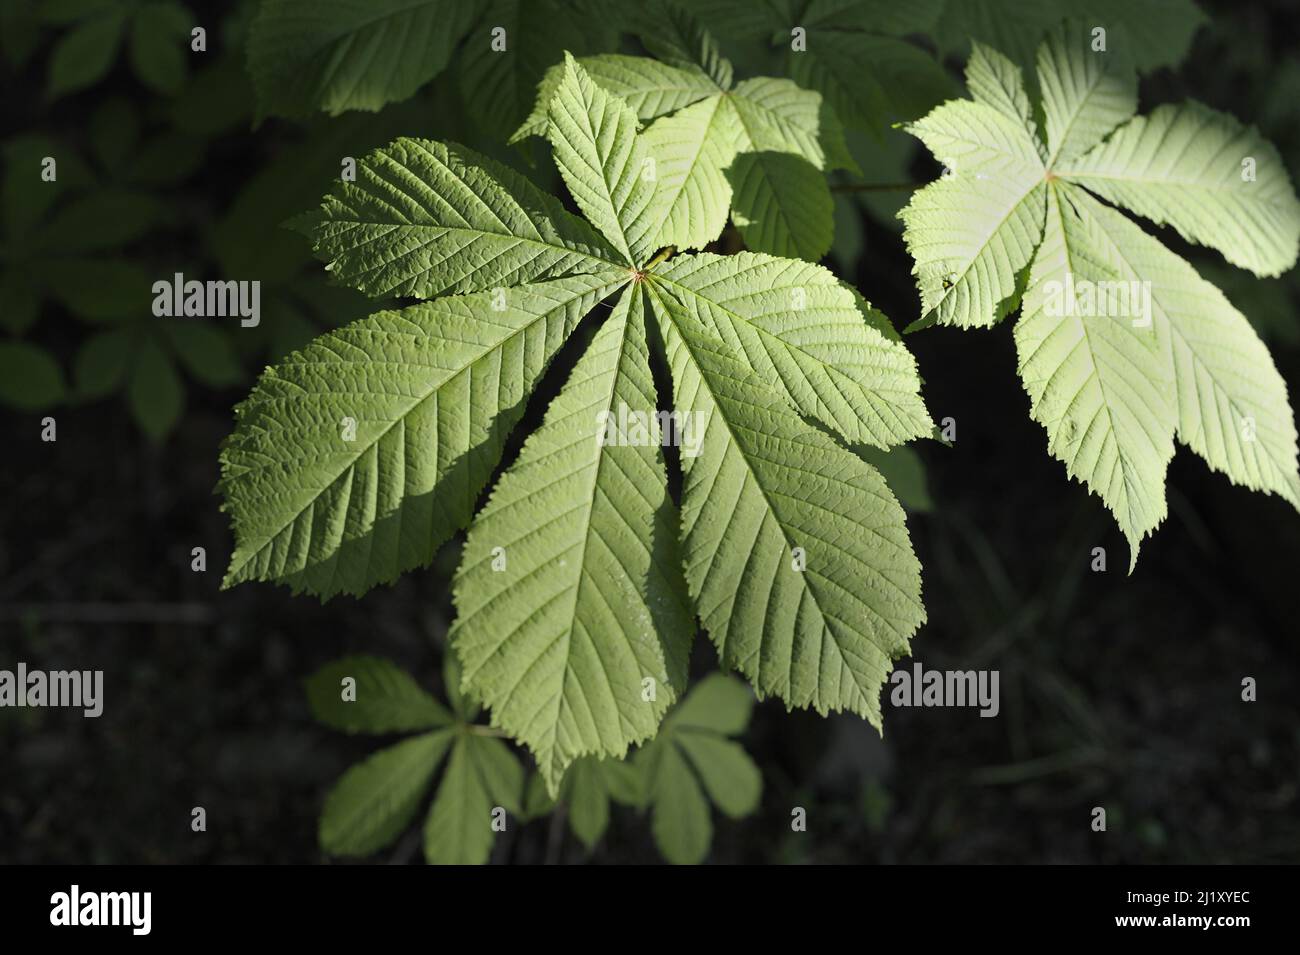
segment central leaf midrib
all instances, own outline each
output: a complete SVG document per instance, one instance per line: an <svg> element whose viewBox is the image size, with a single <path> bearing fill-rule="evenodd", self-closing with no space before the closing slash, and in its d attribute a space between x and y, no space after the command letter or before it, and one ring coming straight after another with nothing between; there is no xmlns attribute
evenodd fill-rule
<svg viewBox="0 0 1300 955"><path fill-rule="evenodd" d="M436 230L442 233L465 233L473 236L497 238L505 240L511 240L518 244L528 244L549 250L560 251L583 257L592 262L618 269L626 269L629 263L610 260L583 250L560 244L548 242L543 239L516 235L506 232L498 232L466 226L444 225L429 223L406 223L357 218L333 219L350 227L363 226L386 227L390 229Z"/></svg>
<svg viewBox="0 0 1300 955"><path fill-rule="evenodd" d="M564 670L554 704L556 717L553 721L548 721L550 745L549 750L553 767L555 751L558 747L559 711L563 704L572 669L570 662L570 652L579 598L586 583L585 556L593 535L592 522L601 471L606 461L607 453L603 444L597 444L600 449L586 498L589 502L587 506L587 520L577 564L578 582L574 587L564 634ZM631 327L631 312L632 304L629 300L623 320L624 327L615 358L615 370L610 376L610 384L604 407L608 410L612 405L621 372L623 353ZM608 686L613 687L603 659L598 655ZM634 290L625 292L613 308L617 309L627 295L636 294Z"/></svg>
<svg viewBox="0 0 1300 955"><path fill-rule="evenodd" d="M1111 433L1114 437L1117 457L1122 464L1126 503L1125 509L1133 520L1133 502L1135 498L1140 499L1143 495L1134 491L1140 489L1140 483L1129 475L1141 471L1130 462L1130 455L1123 451L1123 445L1118 436L1119 431L1115 421L1105 377L1101 372L1096 359L1097 353L1092 341L1088 323L1080 316L1078 320L1088 349L1090 363L1102 394L1104 409ZM1073 258L1061 206L1062 198L1053 186L1059 228L1061 232L1067 272L1073 274ZM1142 527L1142 538L1150 531L1151 527Z"/></svg>

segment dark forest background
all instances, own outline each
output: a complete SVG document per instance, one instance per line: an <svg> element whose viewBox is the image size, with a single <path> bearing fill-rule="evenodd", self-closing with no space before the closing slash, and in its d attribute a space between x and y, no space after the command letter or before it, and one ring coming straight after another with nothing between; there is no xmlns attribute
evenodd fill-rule
<svg viewBox="0 0 1300 955"><path fill-rule="evenodd" d="M265 364L323 330L372 310L359 295L330 287L303 239L277 224L318 202L344 155L359 155L400 133L483 144L446 74L409 101L372 114L255 125L241 42L254 5L186 2L193 23L208 28L208 53L135 57L124 47L94 83L51 90L51 51L76 21L73 3L64 22L31 22L18 0L0 0L4 91L0 339L33 345L43 358L0 370L0 667L104 669L106 707L97 721L63 710L0 710L0 862L318 862L316 818L327 787L374 744L320 728L309 716L301 681L323 663L352 651L392 657L436 689L458 545L445 547L435 566L365 596L320 603L267 584L217 589L232 539L214 493L219 443L232 427L231 409ZM884 739L857 717L823 718L764 702L743 742L764 771L762 810L739 823L717 817L711 862L1300 862L1300 642L1297 636L1300 517L1282 501L1235 487L1182 448L1168 472L1169 515L1128 577L1126 545L1105 508L1051 459L1016 373L1010 322L984 333L935 328L910 336L933 417L957 420L956 444L920 443L927 489L909 511L930 617L914 644L925 666L1001 670L1001 716L982 720L973 709L886 709ZM1183 66L1143 77L1139 109L1192 96L1258 126L1300 176L1300 68L1292 3L1200 0L1208 18ZM836 250L827 262L903 327L919 310L908 257L879 197L839 203ZM263 280L261 327L178 333L132 296L130 281L172 274ZM1300 280L1257 280L1164 233L1258 325L1294 395L1300 388ZM515 826L498 842L494 862L657 862L647 819L616 807L609 832L590 855L550 818ZM67 153L56 203L46 209L10 171L54 142ZM376 861L420 862L419 826ZM913 152L899 160L910 179L926 181L935 170ZM709 641L697 639L693 665L700 674L717 666ZM790 833L790 806L808 808L809 832ZM1108 832L1090 831L1090 808L1108 807ZM39 440L43 415L57 418L57 443ZM1240 701L1242 677L1257 678L1259 701ZM208 832L190 832L193 806L206 807ZM207 573L190 571L193 546L208 550ZM1107 548L1109 571L1089 570L1095 546ZM530 402L530 422L545 405L545 389Z"/></svg>

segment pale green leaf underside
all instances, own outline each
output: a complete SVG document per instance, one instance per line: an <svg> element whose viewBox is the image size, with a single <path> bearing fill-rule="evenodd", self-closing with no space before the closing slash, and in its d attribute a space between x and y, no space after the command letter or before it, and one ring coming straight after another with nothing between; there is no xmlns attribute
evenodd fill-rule
<svg viewBox="0 0 1300 955"><path fill-rule="evenodd" d="M947 175L916 192L908 206L899 213L922 300L922 315L932 315L939 323L968 327L989 326L1001 319L1015 304L1016 283L1041 239L1046 208L1046 188L1040 147L1032 130L1017 125L1005 112L983 102L949 101L908 127L947 168Z"/></svg>
<svg viewBox="0 0 1300 955"><path fill-rule="evenodd" d="M553 147L553 158L569 190L589 221L607 238L630 266L643 266L652 252L666 210L657 193L654 165L644 139L638 133L638 117L622 100L598 86L572 56L566 55L565 72L549 106L547 136Z"/></svg>
<svg viewBox="0 0 1300 955"><path fill-rule="evenodd" d="M317 212L302 217L299 227L312 239L315 251L339 280L373 297L406 296L428 298L447 293L478 291L567 275L600 271L619 264L617 254L587 223L565 211L561 203L512 170L462 147L418 139L400 138L359 162L355 182L337 181Z"/></svg>
<svg viewBox="0 0 1300 955"><path fill-rule="evenodd" d="M1047 134L1046 165L1028 159L1036 134L1017 70L977 45L967 71L975 102L948 102L910 128L940 158L954 154L956 175L921 189L903 214L926 311L957 324L983 324L1015 307L1019 262L1034 255L1016 336L1022 374L1032 402L1032 415L1048 430L1050 451L1107 503L1133 551L1166 514L1164 480L1176 437L1237 483L1300 501L1295 427L1284 381L1242 315L1184 262L1118 212L1095 201L1084 188L1221 251L1229 260L1262 274L1276 274L1294 264L1300 240L1300 208L1277 152L1255 130L1195 103L1159 107L1149 116L1130 119L1137 98L1128 56L1138 54L1120 31L1110 37L1111 53L1092 52L1087 31L1066 26L1040 47L1038 64ZM1046 208L1047 226L1007 231L1007 224L1030 220L1004 211L1027 186L1035 209ZM1067 282L1083 304L1069 312Z"/></svg>
<svg viewBox="0 0 1300 955"><path fill-rule="evenodd" d="M956 176L968 181L983 182L998 177L1042 178L1045 171L1032 130L996 107L983 102L953 99L937 107L923 118L906 126L907 131L916 136L945 167L947 177Z"/></svg>
<svg viewBox="0 0 1300 955"><path fill-rule="evenodd" d="M334 115L350 109L377 110L388 103L406 99L445 67L455 46L475 17L474 5L454 0L265 0L251 27L248 48L249 69L258 98L259 115L305 116L319 109Z"/></svg>
<svg viewBox="0 0 1300 955"><path fill-rule="evenodd" d="M1244 127L1233 118L1193 102L1158 107L1148 116L1134 118L1099 146L1063 166L1060 175L1161 225L1171 225L1186 239L1219 250L1229 262L1264 276L1277 275L1295 265L1300 242L1300 209L1287 172L1275 148L1252 127Z"/></svg>
<svg viewBox="0 0 1300 955"><path fill-rule="evenodd" d="M723 257L711 253L675 258L654 274L652 281L770 385L779 389L796 410L833 428L851 442L887 448L930 433L933 425L920 396L920 381L914 359L901 343L893 342L865 322L856 296L826 269L808 263L749 253Z"/></svg>
<svg viewBox="0 0 1300 955"><path fill-rule="evenodd" d="M1164 478L1173 451L1173 410L1167 398L1172 386L1160 360L1155 327L1137 327L1131 315L1064 314L1075 310L1068 289L1084 287L1079 284L1120 282L1119 262L1107 253L1099 222L1079 217L1067 191L1057 186L1050 197L1045 239L1036 254L1015 335L1020 373L1031 400L1031 416L1048 430L1050 453L1065 464L1070 475L1086 483L1111 509L1130 544L1133 563L1141 540L1162 521L1166 513Z"/></svg>
<svg viewBox="0 0 1300 955"><path fill-rule="evenodd" d="M1299 507L1297 468L1297 434L1285 384L1268 351L1246 319L1215 286L1201 278L1187 262L1174 254L1120 213L1075 190L1070 195L1077 209L1099 225L1090 235L1124 282L1150 282L1151 316L1161 344L1161 363L1175 384L1178 439L1235 482L1251 488L1280 494Z"/></svg>
<svg viewBox="0 0 1300 955"><path fill-rule="evenodd" d="M993 108L1028 134L1035 144L1042 159L1046 159L1046 149L1039 140L1031 103L1019 67L1003 54L975 41L965 69L966 83L973 100Z"/></svg>
<svg viewBox="0 0 1300 955"><path fill-rule="evenodd" d="M275 580L326 598L341 592L358 594L429 562L439 545L470 519L478 495L498 461L507 434L522 414L523 404L550 359L585 313L627 278L624 272L606 272L439 300L377 314L322 337L261 377L250 397L237 408L237 426L222 453L222 488L237 540L224 586L252 579Z"/></svg>
<svg viewBox="0 0 1300 955"><path fill-rule="evenodd" d="M1041 166L1010 163L986 172L961 170L957 175L933 182L915 193L909 206L898 214L905 224L904 240L914 260L913 269L921 295L923 316L933 312L940 323L967 327L992 326L1013 307L1017 278L1028 263L1042 237L1047 191Z"/></svg>
<svg viewBox="0 0 1300 955"><path fill-rule="evenodd" d="M744 132L745 145L740 146L742 151L767 151L788 152L802 157L821 170L853 166L843 141L843 131L833 112L824 105L822 98L817 92L804 89L789 79L762 77L748 79L737 84L729 96Z"/></svg>
<svg viewBox="0 0 1300 955"><path fill-rule="evenodd" d="M370 855L392 842L414 819L434 773L455 736L455 730L445 729L412 738L380 751L352 767L339 779L326 798L319 824L319 840L322 850L334 855L353 856Z"/></svg>
<svg viewBox="0 0 1300 955"><path fill-rule="evenodd" d="M523 769L506 745L499 739L463 732L458 735L450 758L427 817L424 832L425 859L431 864L456 865L477 865L487 862L497 834L492 828L494 808L500 807L511 813L518 813L523 789Z"/></svg>
<svg viewBox="0 0 1300 955"><path fill-rule="evenodd" d="M667 207L666 216L655 245L673 246L680 250L700 248L717 239L725 226L731 203L731 188L724 170L732 163L741 139L741 130L734 109L726 96L715 95L657 120L645 131L644 138L655 162L660 199Z"/></svg>
<svg viewBox="0 0 1300 955"><path fill-rule="evenodd" d="M1092 148L1117 126L1132 117L1137 107L1137 84L1125 40L1119 36L1108 36L1107 50L1094 51L1090 27L1073 21L1056 29L1038 49L1037 66L1045 123L1049 167L1072 159Z"/></svg>
<svg viewBox="0 0 1300 955"><path fill-rule="evenodd" d="M676 518L666 485L639 288L626 292L581 359L540 427L526 443L516 464L504 475L471 530L454 590L459 616L451 638L462 661L464 686L492 708L493 721L532 750L548 786L554 793L566 767L583 754L622 756L629 745L652 736L684 680L686 648L693 629L682 590L674 540ZM623 409L648 417L645 431L614 432ZM494 548L504 548L505 570L493 570ZM645 694L645 680L654 680L655 694Z"/></svg>
<svg viewBox="0 0 1300 955"><path fill-rule="evenodd" d="M841 131L815 92L802 90L787 80L758 79L744 81L729 93L721 93L655 122L645 134L657 164L661 200L667 204L666 220L655 245L699 249L720 235L729 210L749 249L815 261L825 255L833 240L833 203L823 170L846 163Z"/></svg>
<svg viewBox="0 0 1300 955"><path fill-rule="evenodd" d="M778 394L763 386L753 372L728 354L731 350L653 283L650 291L673 373L675 404L708 423L699 457L685 457L682 526L687 585L724 664L749 676L759 694L780 696L790 707L812 707L819 711L850 710L880 725L879 690L896 658L906 654L910 637L925 617L920 600L919 566L912 552L902 511L877 472L803 421ZM795 546L805 550L807 570L794 570Z"/></svg>

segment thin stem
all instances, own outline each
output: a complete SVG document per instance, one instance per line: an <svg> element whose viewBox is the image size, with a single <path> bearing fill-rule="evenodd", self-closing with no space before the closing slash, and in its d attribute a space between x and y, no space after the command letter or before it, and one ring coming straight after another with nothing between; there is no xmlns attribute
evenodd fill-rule
<svg viewBox="0 0 1300 955"><path fill-rule="evenodd" d="M668 246L655 255L645 267L644 271L648 271L674 254L676 250L674 246Z"/></svg>
<svg viewBox="0 0 1300 955"><path fill-rule="evenodd" d="M470 734L497 738L508 738L504 732L492 727L479 724L466 724L465 731Z"/></svg>

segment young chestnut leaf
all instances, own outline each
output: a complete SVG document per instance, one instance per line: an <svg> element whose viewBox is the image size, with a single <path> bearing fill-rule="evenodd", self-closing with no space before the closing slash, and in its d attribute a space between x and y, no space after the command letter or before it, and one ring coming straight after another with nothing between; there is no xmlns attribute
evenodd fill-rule
<svg viewBox="0 0 1300 955"><path fill-rule="evenodd" d="M499 810L516 816L522 811L523 769L502 740L484 734L458 711L455 716L418 686L411 676L386 659L371 657L351 657L329 663L306 681L312 711L324 724L351 732L384 733L427 730L377 752L348 769L327 793L318 826L321 850L336 856L369 856L394 842L413 822L440 767L446 762L424 825L425 858L432 864L483 864L489 859L495 836L494 817ZM342 682L346 677L355 680L345 697Z"/></svg>
<svg viewBox="0 0 1300 955"><path fill-rule="evenodd" d="M762 791L761 773L741 745L730 738L742 734L748 725L754 697L742 683L721 673L703 679L668 717L659 736L636 754L632 764L641 777L642 803L650 808L655 841L664 857L673 864L694 864L704 860L712 841L711 803L731 819L743 818L757 811Z"/></svg>

